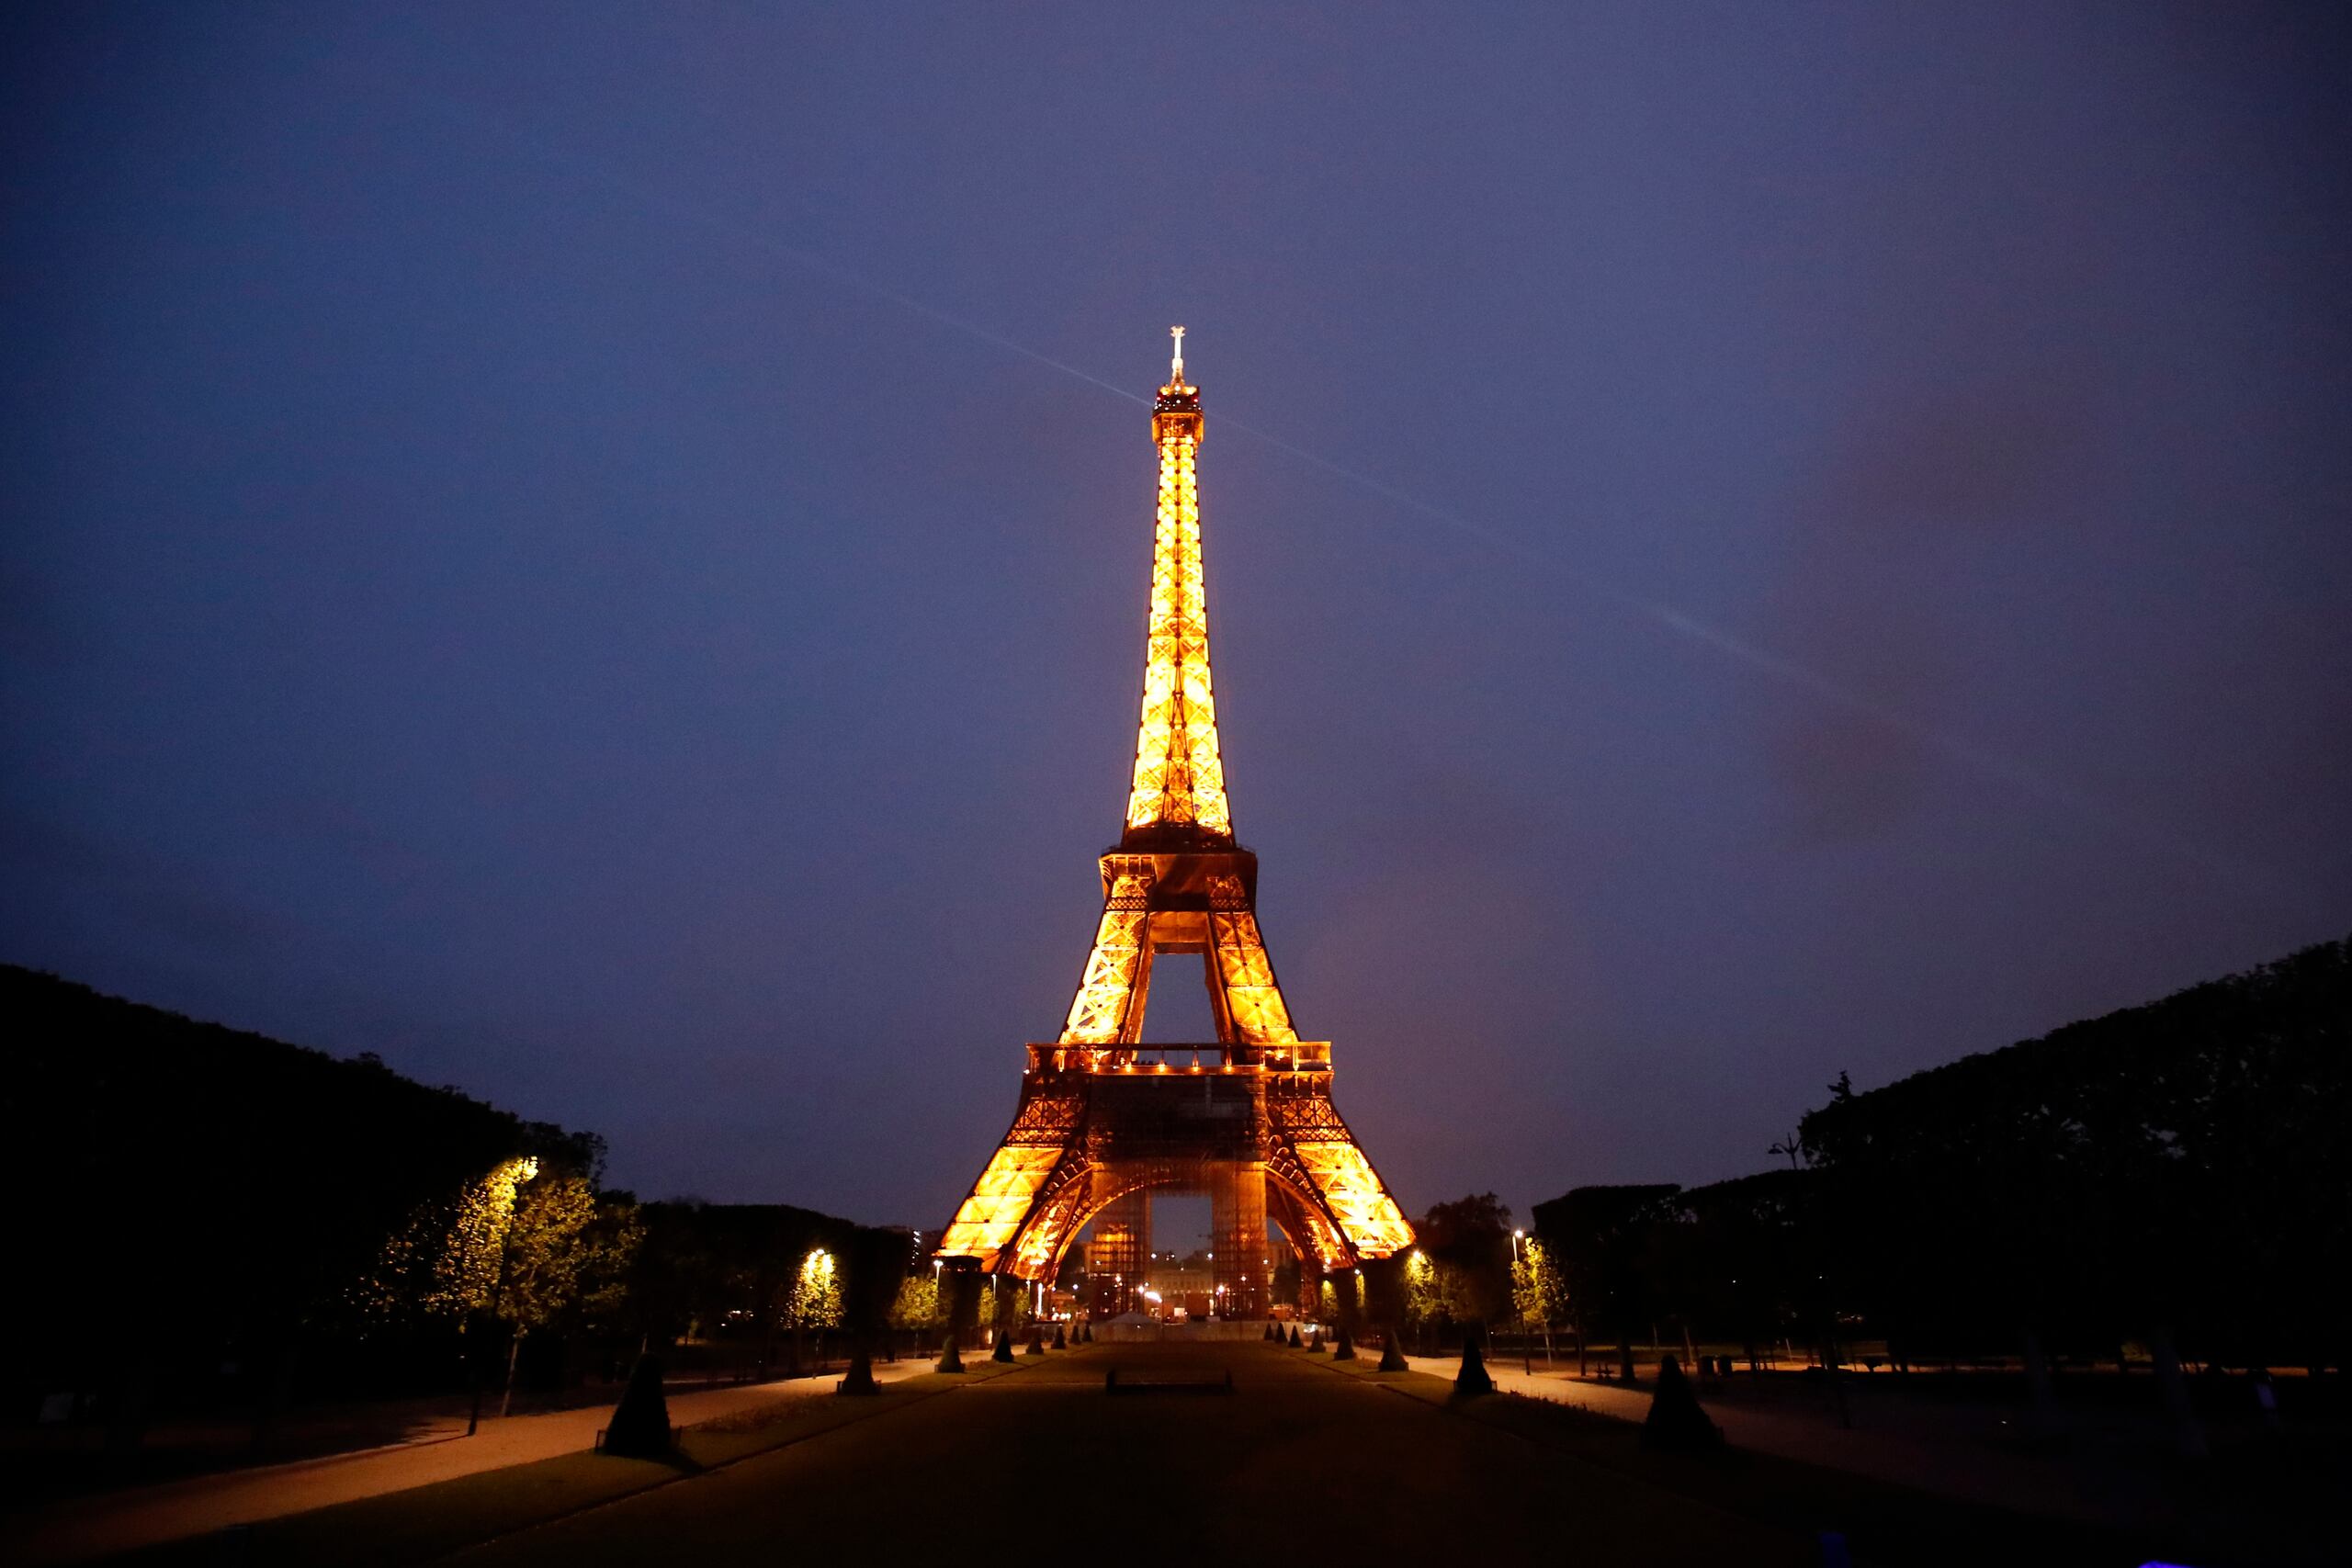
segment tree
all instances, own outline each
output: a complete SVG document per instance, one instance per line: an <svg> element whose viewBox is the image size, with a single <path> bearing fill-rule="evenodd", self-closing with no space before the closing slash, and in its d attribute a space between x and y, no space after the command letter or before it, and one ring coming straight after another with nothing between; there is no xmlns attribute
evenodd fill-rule
<svg viewBox="0 0 2352 1568"><path fill-rule="evenodd" d="M357 1282L354 1293L368 1316L387 1323L413 1312L457 1319L461 1328L489 1308L500 1286L506 1247L523 1184L537 1177L538 1166L535 1157L518 1156L502 1161L482 1177L418 1209L382 1246L377 1266Z"/></svg>
<svg viewBox="0 0 2352 1568"><path fill-rule="evenodd" d="M1536 1235L1521 1238L1511 1270L1513 1314L1521 1324L1536 1325L1544 1334L1549 1365L1552 1326L1564 1318L1567 1304L1566 1283L1549 1248Z"/></svg>
<svg viewBox="0 0 2352 1568"><path fill-rule="evenodd" d="M1511 1213L1491 1191L1434 1205L1417 1226L1421 1247L1434 1263L1432 1285L1437 1297L1439 1317L1455 1324L1482 1324L1510 1316Z"/></svg>
<svg viewBox="0 0 2352 1568"><path fill-rule="evenodd" d="M455 1320L460 1333L477 1340L494 1322L509 1329L509 1354L500 1415L509 1412L522 1341L575 1311L610 1316L625 1303L629 1269L644 1235L632 1201L624 1194L602 1203L584 1175L543 1170L536 1156L507 1158L447 1199L426 1206L386 1243L379 1266L362 1284L362 1303L379 1324L413 1313ZM469 1354L479 1389L480 1353Z"/></svg>
<svg viewBox="0 0 2352 1568"><path fill-rule="evenodd" d="M102 1390L112 1440L133 1446L149 1401L181 1392L209 1399L229 1362L255 1398L255 1446L266 1445L274 1414L303 1381L392 1383L413 1365L409 1339L446 1335L446 1322L373 1312L388 1242L422 1207L446 1198L511 1154L539 1152L536 1134L511 1114L458 1093L409 1081L375 1058L347 1059L101 996L55 977L0 964L0 1016L9 1021L7 1137L0 1140L0 1173L10 1190L48 1195L21 1208L11 1246L59 1288L0 1292L0 1337L13 1347L23 1386ZM153 1322L158 1281L169 1281L171 1333L157 1335ZM218 1223L190 1223L199 1209Z"/></svg>
<svg viewBox="0 0 2352 1568"><path fill-rule="evenodd" d="M633 1306L650 1344L682 1337L705 1342L728 1341L736 1352L750 1349L763 1376L775 1359L778 1335L793 1332L792 1306L802 1266L811 1249L821 1249L841 1259L857 1226L814 1211L779 1204L718 1204L683 1199L644 1205L648 1234L645 1267L638 1272Z"/></svg>
<svg viewBox="0 0 2352 1568"><path fill-rule="evenodd" d="M833 1253L818 1247L806 1253L786 1293L783 1317L797 1336L814 1330L821 1352L823 1331L839 1326L843 1319L838 1264Z"/></svg>
<svg viewBox="0 0 2352 1568"><path fill-rule="evenodd" d="M1443 1296L1439 1284L1436 1263L1422 1248L1415 1247L1406 1255L1401 1271L1400 1284L1402 1325L1419 1335L1426 1349L1428 1330L1443 1316Z"/></svg>
<svg viewBox="0 0 2352 1568"><path fill-rule="evenodd" d="M822 1248L813 1248L803 1258L788 1299L788 1317L796 1327L817 1328L839 1326L842 1315L837 1263L832 1254Z"/></svg>
<svg viewBox="0 0 2352 1568"><path fill-rule="evenodd" d="M2320 944L2252 970L1861 1092L1842 1082L1800 1124L1801 1144L1821 1183L1830 1237L1868 1237L1868 1247L1840 1245L1829 1278L1896 1335L1970 1348L1985 1337L2006 1347L2046 1341L2109 1351L2124 1334L2178 1328L2211 1359L2325 1362L2342 1358L2346 1323L2333 1281L2352 1270L2352 941Z"/></svg>
<svg viewBox="0 0 2352 1568"><path fill-rule="evenodd" d="M941 1295L937 1276L926 1269L908 1274L900 1282L889 1311L888 1325L892 1329L919 1331L935 1326L939 1320Z"/></svg>
<svg viewBox="0 0 2352 1568"><path fill-rule="evenodd" d="M1533 1208L1537 1235L1555 1250L1566 1283L1580 1340L1594 1328L1617 1339L1623 1375L1633 1376L1632 1337L1634 1325L1647 1318L1657 1302L1649 1262L1659 1229L1674 1221L1674 1201L1680 1189L1672 1184L1583 1187Z"/></svg>
<svg viewBox="0 0 2352 1568"><path fill-rule="evenodd" d="M1708 1333L1738 1340L1753 1363L1765 1347L1801 1326L1815 1332L1826 1307L1819 1222L1816 1215L1820 1174L1807 1168L1770 1170L1684 1191L1677 1201L1688 1223L1674 1235L1669 1285L1677 1310L1704 1323Z"/></svg>
<svg viewBox="0 0 2352 1568"><path fill-rule="evenodd" d="M630 1203L604 1212L588 1179L579 1175L546 1175L522 1188L505 1239L502 1282L492 1291L489 1314L510 1329L509 1357L500 1415L509 1413L521 1347L526 1336L548 1329L575 1311L594 1311L617 1304L628 1263L643 1236Z"/></svg>

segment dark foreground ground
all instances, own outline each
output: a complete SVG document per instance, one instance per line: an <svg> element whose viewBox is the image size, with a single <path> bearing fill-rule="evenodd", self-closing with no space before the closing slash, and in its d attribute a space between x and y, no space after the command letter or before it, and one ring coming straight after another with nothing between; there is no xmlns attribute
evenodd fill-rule
<svg viewBox="0 0 2352 1568"><path fill-rule="evenodd" d="M2205 1568L2269 1560L2235 1551L2215 1555L1954 1505L1833 1472L1752 1456L1696 1460L1642 1451L1632 1426L1519 1400L1449 1403L1445 1383L1256 1344L1089 1348L965 1379L922 1377L868 1401L829 1400L778 1425L696 1433L676 1466L582 1455L309 1514L142 1555L141 1562L388 1564L447 1560L474 1564L986 1562L1207 1560L1228 1564L1385 1563L1811 1564L1824 1562L1821 1531L1842 1531L1858 1566L2058 1563L2130 1568L2161 1555ZM1111 1396L1103 1381L1115 1367L1123 1382L1234 1380L1231 1395L1161 1391Z"/></svg>

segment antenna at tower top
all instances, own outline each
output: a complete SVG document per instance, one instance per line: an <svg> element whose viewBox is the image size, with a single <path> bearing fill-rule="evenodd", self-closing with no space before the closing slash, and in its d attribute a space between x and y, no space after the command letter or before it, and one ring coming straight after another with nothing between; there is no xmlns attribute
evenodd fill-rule
<svg viewBox="0 0 2352 1568"><path fill-rule="evenodd" d="M1173 344L1171 361L1171 379L1175 382L1182 382L1183 378L1182 342L1186 329L1180 324L1170 328Z"/></svg>

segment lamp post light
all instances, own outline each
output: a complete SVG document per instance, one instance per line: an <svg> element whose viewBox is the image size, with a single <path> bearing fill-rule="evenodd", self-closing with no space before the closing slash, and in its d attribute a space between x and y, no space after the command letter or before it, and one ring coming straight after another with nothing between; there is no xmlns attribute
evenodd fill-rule
<svg viewBox="0 0 2352 1568"><path fill-rule="evenodd" d="M539 1161L534 1156L523 1156L502 1163L492 1173L486 1185L490 1206L500 1214L499 1247L494 1280L487 1303L473 1309L474 1324L487 1335L489 1323L494 1322L506 1291L511 1256L512 1229L520 1186L537 1178ZM478 1434L482 1395L479 1345L469 1354L469 1407L466 1437ZM508 1396L511 1401L514 1356L520 1344L518 1338L510 1353Z"/></svg>
<svg viewBox="0 0 2352 1568"><path fill-rule="evenodd" d="M1525 1236L1524 1229L1515 1229L1512 1234L1513 1285L1514 1304L1520 1323L1522 1345L1523 1370L1531 1377L1532 1371L1529 1327L1524 1306L1525 1298L1520 1291L1517 1271L1521 1264L1521 1244Z"/></svg>

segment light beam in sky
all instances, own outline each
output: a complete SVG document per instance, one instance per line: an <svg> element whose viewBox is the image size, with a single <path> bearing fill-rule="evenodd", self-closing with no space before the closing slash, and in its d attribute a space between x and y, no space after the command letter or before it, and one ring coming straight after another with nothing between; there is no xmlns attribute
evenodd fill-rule
<svg viewBox="0 0 2352 1568"><path fill-rule="evenodd" d="M2285 891L2269 870L2190 843L2160 826L2138 820L2019 761L1947 733L1922 720L1865 696L1826 675L1657 600L1626 591L1541 553L1510 535L1408 493L1361 471L1226 415L1214 413L1209 420L1346 481L1400 508L1439 522L1497 550L1546 571L1832 706L1856 713L1923 746L1937 755L2138 842L2173 853L2207 871L2278 894ZM1142 407L1151 400L976 322L873 279L815 253L745 228L726 216L651 187L605 163L551 146L539 138L446 98L430 96L424 102L442 115L473 130L492 132L514 149L548 165L621 192L656 212L694 224L747 248L780 257L805 270Z"/></svg>

